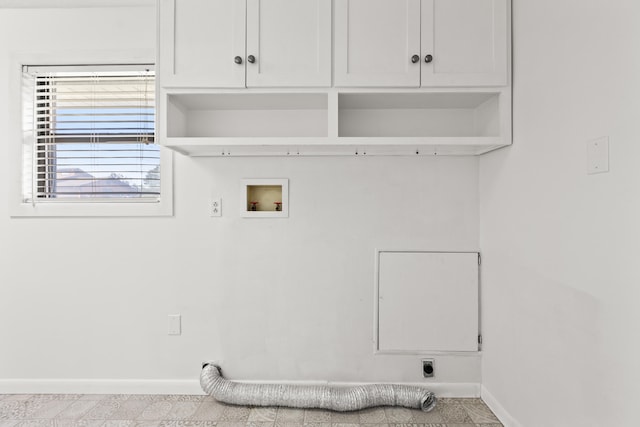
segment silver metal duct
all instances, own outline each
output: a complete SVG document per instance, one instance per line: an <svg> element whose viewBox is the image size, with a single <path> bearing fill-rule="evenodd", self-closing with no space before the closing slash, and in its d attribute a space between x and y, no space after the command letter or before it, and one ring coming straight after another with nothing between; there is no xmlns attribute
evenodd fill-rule
<svg viewBox="0 0 640 427"><path fill-rule="evenodd" d="M270 384L253 384L234 382L223 378L221 367L211 363L205 363L201 373L200 382L204 391L219 401L230 404L252 406L279 406L299 408L318 408L336 411L353 411L376 406L400 406L410 408L419 408L426 412L430 411L435 407L437 399L432 392L420 387L389 384L377 384L346 387L323 385L312 386L302 385Z"/></svg>

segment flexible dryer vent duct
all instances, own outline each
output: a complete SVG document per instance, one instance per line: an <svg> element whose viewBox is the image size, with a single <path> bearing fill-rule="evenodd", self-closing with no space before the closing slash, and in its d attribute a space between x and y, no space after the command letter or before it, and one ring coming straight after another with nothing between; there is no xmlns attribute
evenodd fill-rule
<svg viewBox="0 0 640 427"><path fill-rule="evenodd" d="M217 400L229 404L253 406L279 406L301 408L318 408L339 411L353 411L376 406L401 406L411 408L418 408L428 412L436 406L436 398L433 393L423 388L410 386L387 384L378 384L344 387L321 385L314 386L275 384L249 384L230 381L224 378L220 367L210 363L204 363L200 380L203 390Z"/></svg>

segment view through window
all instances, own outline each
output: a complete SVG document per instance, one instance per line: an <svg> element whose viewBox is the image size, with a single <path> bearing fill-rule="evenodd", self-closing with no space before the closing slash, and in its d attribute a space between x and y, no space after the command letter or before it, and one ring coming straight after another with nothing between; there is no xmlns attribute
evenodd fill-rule
<svg viewBox="0 0 640 427"><path fill-rule="evenodd" d="M115 70L108 67L84 66L80 67L26 67L23 76L27 93L32 93L33 103L25 105L25 118L32 123L31 142L31 181L23 193L25 201L39 202L58 200L96 200L101 199L131 201L138 199L149 201L158 200L160 193L160 153L155 141L155 74L148 66L124 67Z"/></svg>

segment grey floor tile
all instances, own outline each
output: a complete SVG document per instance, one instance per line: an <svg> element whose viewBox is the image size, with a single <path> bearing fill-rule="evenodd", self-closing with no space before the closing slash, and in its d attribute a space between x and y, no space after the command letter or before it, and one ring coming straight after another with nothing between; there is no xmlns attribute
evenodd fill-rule
<svg viewBox="0 0 640 427"><path fill-rule="evenodd" d="M269 422L273 423L276 419L277 409L276 407L255 407L250 409L248 420L250 422Z"/></svg>
<svg viewBox="0 0 640 427"><path fill-rule="evenodd" d="M49 400L41 399L30 399L27 403L25 418L34 419L51 419L59 414L73 403L73 400L63 400L53 399Z"/></svg>
<svg viewBox="0 0 640 427"><path fill-rule="evenodd" d="M166 400L184 402L202 402L210 400L215 400L211 396L205 395L161 395Z"/></svg>
<svg viewBox="0 0 640 427"><path fill-rule="evenodd" d="M369 408L359 411L358 410L359 418L359 422L362 424L379 424L387 422L386 414L383 408Z"/></svg>
<svg viewBox="0 0 640 427"><path fill-rule="evenodd" d="M106 420L102 426L100 427L130 427L132 426L134 421L132 420Z"/></svg>
<svg viewBox="0 0 640 427"><path fill-rule="evenodd" d="M192 419L199 408L201 403L197 401L175 401L166 415L164 419L169 420L185 420Z"/></svg>
<svg viewBox="0 0 640 427"><path fill-rule="evenodd" d="M471 419L462 405L462 404L452 400L443 402L439 402L438 408L439 412L442 416L443 420L446 424L471 424L473 423Z"/></svg>
<svg viewBox="0 0 640 427"><path fill-rule="evenodd" d="M53 419L55 427L100 427L104 424L105 420L85 420L57 419Z"/></svg>
<svg viewBox="0 0 640 427"><path fill-rule="evenodd" d="M14 427L54 427L54 421L50 419L42 419L40 420L23 420L18 422Z"/></svg>
<svg viewBox="0 0 640 427"><path fill-rule="evenodd" d="M0 401L0 421L9 420L14 420L23 419L26 413L27 403L29 401L23 400L11 400L7 401Z"/></svg>
<svg viewBox="0 0 640 427"><path fill-rule="evenodd" d="M319 409L306 409L304 416L304 424L315 423L331 423L331 418L332 412L327 410Z"/></svg>
<svg viewBox="0 0 640 427"><path fill-rule="evenodd" d="M76 400L83 396L82 395L76 394L33 394L29 400L40 401L50 401L71 400Z"/></svg>
<svg viewBox="0 0 640 427"><path fill-rule="evenodd" d="M411 423L413 420L412 412L410 409L398 407L385 407L384 409L387 419L389 423Z"/></svg>
<svg viewBox="0 0 640 427"><path fill-rule="evenodd" d="M209 397L205 395L131 395L128 400L142 400L155 402L156 401L182 402L202 402Z"/></svg>
<svg viewBox="0 0 640 427"><path fill-rule="evenodd" d="M220 419L225 408L225 407L217 402L213 402L205 401L200 404L193 417L194 420L211 421L216 421Z"/></svg>
<svg viewBox="0 0 640 427"><path fill-rule="evenodd" d="M145 408L138 418L140 420L163 420L168 419L166 416L172 408L172 402L168 401L150 401L150 405Z"/></svg>
<svg viewBox="0 0 640 427"><path fill-rule="evenodd" d="M482 424L499 423L499 421L495 415L491 411L482 401L477 400L462 400L461 403L464 408L473 422L478 424Z"/></svg>
<svg viewBox="0 0 640 427"><path fill-rule="evenodd" d="M290 423L296 423L303 424L304 420L305 410L296 408L287 408L281 407L277 409L276 420L276 424L280 425Z"/></svg>
<svg viewBox="0 0 640 427"><path fill-rule="evenodd" d="M192 420L178 420L176 421L175 422L175 427L213 427L217 425L217 422L213 421L204 421L198 420L200 421Z"/></svg>
<svg viewBox="0 0 640 427"><path fill-rule="evenodd" d="M242 422L246 423L248 419L250 412L250 408L242 406L234 406L226 405L219 420L219 425L221 421L222 422Z"/></svg>
<svg viewBox="0 0 640 427"><path fill-rule="evenodd" d="M412 420L414 423L431 424L443 423L444 421L442 414L440 412L438 406L432 410L428 412L417 410L412 410Z"/></svg>
<svg viewBox="0 0 640 427"><path fill-rule="evenodd" d="M503 426L481 399L439 399L438 406L430 412L397 407L381 407L351 412L336 412L327 410L265 407L245 407L218 403L209 396L199 395L0 395L0 427L301 427L499 427Z"/></svg>
<svg viewBox="0 0 640 427"><path fill-rule="evenodd" d="M82 400L75 400L67 407L56 416L57 419L66 420L77 420L85 415L98 404L98 401Z"/></svg>
<svg viewBox="0 0 640 427"><path fill-rule="evenodd" d="M130 427L159 427L160 425L160 421L144 420L135 420L137 421L133 421Z"/></svg>
<svg viewBox="0 0 640 427"><path fill-rule="evenodd" d="M128 401L121 402L117 410L110 415L109 419L124 420L133 420L137 419L148 406L152 403L148 401L136 400L126 400Z"/></svg>
<svg viewBox="0 0 640 427"><path fill-rule="evenodd" d="M331 423L334 424L338 423L343 424L358 424L360 421L359 411L354 411L352 412L331 412Z"/></svg>
<svg viewBox="0 0 640 427"><path fill-rule="evenodd" d="M98 404L92 408L89 412L82 417L82 419L93 420L99 419L106 420L110 419L114 420L113 415L120 407L123 402L116 400L106 399L98 402Z"/></svg>

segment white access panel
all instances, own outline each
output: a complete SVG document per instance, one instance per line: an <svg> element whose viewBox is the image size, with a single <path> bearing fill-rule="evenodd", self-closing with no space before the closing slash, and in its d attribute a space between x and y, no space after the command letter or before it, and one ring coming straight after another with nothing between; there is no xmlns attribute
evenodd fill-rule
<svg viewBox="0 0 640 427"><path fill-rule="evenodd" d="M376 324L377 352L417 353L435 351L452 351L473 352L478 351L478 316L479 312L478 285L478 253L408 252L379 251L378 258Z"/></svg>

